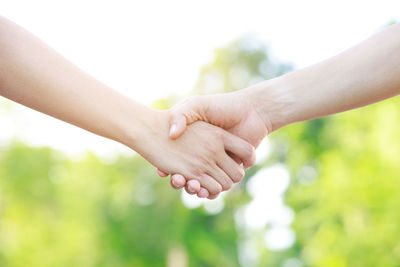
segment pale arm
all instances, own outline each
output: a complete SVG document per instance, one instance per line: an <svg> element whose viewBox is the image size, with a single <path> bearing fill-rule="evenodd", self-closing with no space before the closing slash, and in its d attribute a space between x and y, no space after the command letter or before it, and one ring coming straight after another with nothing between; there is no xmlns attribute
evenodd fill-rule
<svg viewBox="0 0 400 267"><path fill-rule="evenodd" d="M132 113L137 114L151 114L150 109L123 96L94 79L76 67L35 37L14 23L0 17L0 94L5 97L44 113L105 137L122 142L128 139L127 135L139 137L140 133L137 128L146 121L140 121L141 116L135 116L131 117ZM136 134L124 133L126 120L132 124L131 130Z"/></svg>
<svg viewBox="0 0 400 267"><path fill-rule="evenodd" d="M151 163L161 169L173 173L181 173L190 179L195 179L208 188L211 193L216 194L229 188L233 182L241 179L245 172L225 152L229 152L236 155L245 161L254 162L254 155L252 146L240 139L214 126L203 123L196 124L179 140L173 141L168 138L168 122L170 115L169 111L156 111L138 103L122 95L94 79L73 65L28 32L10 21L0 17L0 95L39 111L67 122L94 133L122 143L135 150Z"/></svg>
<svg viewBox="0 0 400 267"><path fill-rule="evenodd" d="M392 26L354 47L338 55L313 66L293 72L278 78L244 90L256 105L259 112L272 132L285 125L300 121L308 120L352 109L373 103L400 94L400 24Z"/></svg>

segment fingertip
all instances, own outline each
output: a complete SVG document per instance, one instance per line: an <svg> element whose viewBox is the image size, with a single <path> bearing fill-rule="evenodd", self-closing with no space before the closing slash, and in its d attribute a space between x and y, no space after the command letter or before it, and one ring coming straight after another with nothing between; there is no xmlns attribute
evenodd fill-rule
<svg viewBox="0 0 400 267"><path fill-rule="evenodd" d="M193 195L197 193L195 192L194 192L189 188L188 183L187 185L186 183L185 190L188 194Z"/></svg>
<svg viewBox="0 0 400 267"><path fill-rule="evenodd" d="M220 194L213 194L215 195L210 195L207 197L209 200L213 200L217 198L219 195Z"/></svg>
<svg viewBox="0 0 400 267"><path fill-rule="evenodd" d="M179 174L175 174L171 176L170 182L172 187L176 189L180 189L184 187L186 183L186 182L185 178L181 175Z"/></svg>
<svg viewBox="0 0 400 267"><path fill-rule="evenodd" d="M168 174L164 172L159 169L157 169L157 174L161 177L166 177L170 174Z"/></svg>
<svg viewBox="0 0 400 267"><path fill-rule="evenodd" d="M180 114L174 118L172 123L170 129L169 135L171 139L175 139L181 136L185 130L186 128L187 121L185 116L181 114Z"/></svg>
<svg viewBox="0 0 400 267"><path fill-rule="evenodd" d="M174 174L172 177L173 181L174 179L175 184L182 186L184 186L186 183L186 181L185 177L179 174Z"/></svg>
<svg viewBox="0 0 400 267"><path fill-rule="evenodd" d="M210 195L209 194L208 190L202 187L201 187L198 193L197 194L198 197L201 198L206 198Z"/></svg>
<svg viewBox="0 0 400 267"><path fill-rule="evenodd" d="M243 166L246 170L247 169L255 165L256 161L256 155L254 147L251 146L252 150L252 154L251 152L250 157L246 158L243 162Z"/></svg>
<svg viewBox="0 0 400 267"><path fill-rule="evenodd" d="M245 171L244 170L240 165L239 170L241 176L239 180L238 178L239 182L245 177Z"/></svg>
<svg viewBox="0 0 400 267"><path fill-rule="evenodd" d="M188 188L189 190L194 193L198 193L200 190L200 183L196 180L190 180L187 182Z"/></svg>
<svg viewBox="0 0 400 267"><path fill-rule="evenodd" d="M173 123L170 128L170 130L169 134L170 138L174 139L177 138L177 124L175 123Z"/></svg>

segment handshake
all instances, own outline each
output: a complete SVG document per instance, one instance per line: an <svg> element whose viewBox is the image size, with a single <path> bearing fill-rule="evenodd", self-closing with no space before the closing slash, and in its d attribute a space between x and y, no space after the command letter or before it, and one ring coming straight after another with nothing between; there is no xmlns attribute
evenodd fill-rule
<svg viewBox="0 0 400 267"><path fill-rule="evenodd" d="M241 181L245 175L244 168L249 168L255 164L255 149L266 135L272 131L272 126L268 118L257 110L256 100L251 98L251 89L226 94L199 96L190 98L175 106L170 111L158 112L159 116L163 118L152 131L164 137L164 143L160 140L150 139L154 146L158 146L158 152L154 154L142 155L158 168L158 173L162 178L171 174L171 186L176 189L180 189L184 187L189 194L196 194L201 198L215 199L223 191L229 190L233 184Z"/></svg>
<svg viewBox="0 0 400 267"><path fill-rule="evenodd" d="M137 152L158 168L159 176L171 175L171 185L177 189L185 187L188 193L212 199L224 190L228 190L245 176L243 168L248 168L255 164L255 149L266 135L286 125L356 108L386 99L400 94L400 23L389 27L353 48L322 62L232 93L192 97L167 111L155 111L127 98L89 76L23 29L4 18L0 17L0 95L26 106L110 139L123 143Z"/></svg>

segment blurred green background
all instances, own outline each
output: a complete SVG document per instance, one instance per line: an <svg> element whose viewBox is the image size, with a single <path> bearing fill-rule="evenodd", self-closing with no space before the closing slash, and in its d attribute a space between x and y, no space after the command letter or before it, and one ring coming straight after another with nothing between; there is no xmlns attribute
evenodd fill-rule
<svg viewBox="0 0 400 267"><path fill-rule="evenodd" d="M257 165L248 171L243 182L217 200L198 202L171 189L166 179L157 177L154 168L138 156L121 156L112 161L102 159L90 152L80 159L71 158L49 147L31 147L16 140L0 145L0 266L166 266L173 267L196 266L279 266L289 267L310 266L400 266L400 98L395 98L371 106L341 114L289 126L272 134L262 146ZM291 70L290 64L279 62L269 55L267 46L256 38L246 37L216 50L214 60L201 69L193 94L224 92L243 88L251 84L280 75ZM176 97L156 100L155 108L167 108L177 101ZM10 107L3 104L0 112L7 114Z"/></svg>

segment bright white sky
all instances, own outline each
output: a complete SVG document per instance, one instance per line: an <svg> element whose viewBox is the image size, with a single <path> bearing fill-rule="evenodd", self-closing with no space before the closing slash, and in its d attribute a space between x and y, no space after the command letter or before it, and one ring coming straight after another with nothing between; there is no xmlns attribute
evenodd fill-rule
<svg viewBox="0 0 400 267"><path fill-rule="evenodd" d="M0 14L14 21L29 30L77 65L98 79L119 91L141 102L148 104L154 100L172 94L184 95L193 88L200 67L211 60L214 48L227 45L230 41L247 34L255 35L270 45L272 53L276 58L294 63L297 68L309 65L331 56L357 43L371 35L392 19L400 19L400 0L362 1L337 0L333 1L290 1L286 0L268 1L247 0L243 1L221 0L183 1L116 1L92 1L73 0L63 1L41 0L32 1L10 0L0 0ZM5 140L16 135L20 138L35 145L49 145L68 152L77 152L90 149L102 154L107 154L111 151L121 151L122 146L95 136L35 112L19 107L14 116L0 116L0 140Z"/></svg>

